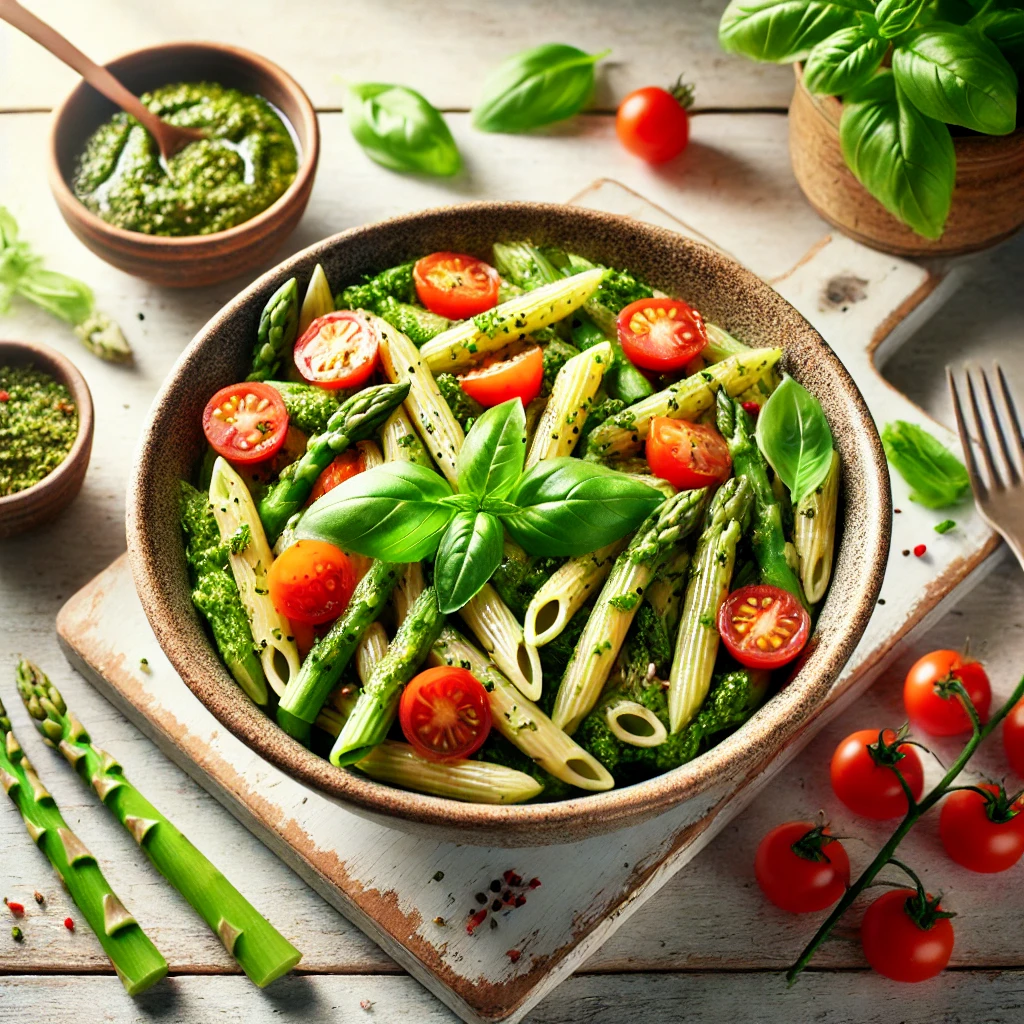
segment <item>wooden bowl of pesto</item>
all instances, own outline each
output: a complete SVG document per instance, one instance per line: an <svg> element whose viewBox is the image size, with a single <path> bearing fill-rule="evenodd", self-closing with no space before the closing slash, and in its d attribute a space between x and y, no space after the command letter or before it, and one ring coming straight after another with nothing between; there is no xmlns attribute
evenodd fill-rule
<svg viewBox="0 0 1024 1024"><path fill-rule="evenodd" d="M0 340L0 538L9 537L55 519L73 500L80 491L90 459L94 426L92 398L84 377L70 361L56 351L42 344Z"/></svg>
<svg viewBox="0 0 1024 1024"><path fill-rule="evenodd" d="M294 230L309 200L319 156L319 128L311 101L295 80L272 62L240 48L210 43L180 43L147 48L120 57L107 65L114 75L168 121L209 131L211 138L189 145L164 167L152 138L135 122L82 81L58 109L51 130L49 172L51 189L66 223L88 248L118 269L163 286L196 287L231 279L266 262Z"/></svg>

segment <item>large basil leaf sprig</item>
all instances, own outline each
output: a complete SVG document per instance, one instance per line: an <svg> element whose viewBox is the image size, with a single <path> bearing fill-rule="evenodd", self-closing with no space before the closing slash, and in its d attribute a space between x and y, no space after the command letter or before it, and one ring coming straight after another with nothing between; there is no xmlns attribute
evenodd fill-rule
<svg viewBox="0 0 1024 1024"><path fill-rule="evenodd" d="M524 472L527 427L521 402L516 398L483 413L468 433L458 460L458 494L436 472L411 463L389 463L350 478L315 502L298 523L297 537L323 539L347 550L395 562L415 561L434 555L434 583L442 613L458 610L481 589L502 561L504 529L532 555L573 556L607 545L633 531L664 499L662 493L622 473L571 457L544 460Z"/></svg>
<svg viewBox="0 0 1024 1024"><path fill-rule="evenodd" d="M755 60L786 63L805 59L813 47L835 32L858 23L858 14L872 14L874 7L872 0L731 0L722 17L719 29L719 40L724 50L742 54Z"/></svg>
<svg viewBox="0 0 1024 1024"><path fill-rule="evenodd" d="M788 375L772 394L758 416L756 438L758 445L771 466L789 489L793 503L797 504L822 484L829 471L832 459L833 439L827 419L817 399Z"/></svg>
<svg viewBox="0 0 1024 1024"><path fill-rule="evenodd" d="M392 170L450 177L461 169L461 156L443 116L419 93L407 87L378 83L350 85L345 106L348 123L353 136L371 159Z"/></svg>

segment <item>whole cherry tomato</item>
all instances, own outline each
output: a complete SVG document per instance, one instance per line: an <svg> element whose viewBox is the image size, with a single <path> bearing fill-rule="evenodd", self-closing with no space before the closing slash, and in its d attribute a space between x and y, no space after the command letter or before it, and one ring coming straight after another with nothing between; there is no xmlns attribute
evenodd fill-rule
<svg viewBox="0 0 1024 1024"><path fill-rule="evenodd" d="M865 729L852 733L837 746L830 765L831 783L836 796L854 813L873 820L883 820L905 815L908 809L907 799L894 769L898 768L915 800L921 796L924 780L920 758L912 746L899 742L901 738L891 729L883 730Z"/></svg>
<svg viewBox="0 0 1024 1024"><path fill-rule="evenodd" d="M845 850L840 842L829 835L827 827L804 821L794 821L777 826L764 837L758 847L755 860L755 876L762 891L773 904L790 913L804 913L824 910L838 901L850 882L850 863Z"/></svg>
<svg viewBox="0 0 1024 1024"><path fill-rule="evenodd" d="M680 81L670 90L653 86L638 89L626 96L619 106L616 117L616 131L621 143L628 151L652 164L663 163L679 155L687 146L689 139L689 115L687 109L692 102L692 89Z"/></svg>
<svg viewBox="0 0 1024 1024"><path fill-rule="evenodd" d="M1024 777L1024 698L1014 706L1004 721L1003 726L1003 742L1007 758L1015 773L1019 776Z"/></svg>
<svg viewBox="0 0 1024 1024"><path fill-rule="evenodd" d="M902 982L922 982L938 974L948 965L954 944L954 932L948 918L935 916L940 909L938 903L912 889L896 889L886 893L874 901L866 911L860 928L862 948L869 963L875 971L891 979Z"/></svg>
<svg viewBox="0 0 1024 1024"><path fill-rule="evenodd" d="M991 701L991 688L987 675L980 663L967 659L954 650L939 650L924 656L910 668L904 686L904 703L909 718L915 726L934 736L951 736L971 732L972 725L960 696L954 693L942 693L954 679L962 683L972 702L982 723L987 722Z"/></svg>
<svg viewBox="0 0 1024 1024"><path fill-rule="evenodd" d="M940 837L944 848L952 860L969 870L981 873L994 873L1004 871L1016 864L1024 852L1024 804L1019 800L1011 804L1002 786L984 784L978 787L990 796L966 789L955 790L945 798L940 815Z"/></svg>

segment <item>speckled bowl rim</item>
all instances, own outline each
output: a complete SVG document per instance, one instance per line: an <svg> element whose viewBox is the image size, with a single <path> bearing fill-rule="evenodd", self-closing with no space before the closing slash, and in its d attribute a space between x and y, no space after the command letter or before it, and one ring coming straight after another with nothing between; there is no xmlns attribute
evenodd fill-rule
<svg viewBox="0 0 1024 1024"><path fill-rule="evenodd" d="M44 343L0 339L0 366L6 365L5 349L16 349L28 355L28 362L52 376L67 387L77 407L79 422L76 437L67 455L55 469L40 481L28 488L10 495L0 496L0 521L27 505L34 504L46 489L60 489L66 477L79 470L82 458L89 460L94 424L94 409L91 393L83 374L66 356ZM76 489L68 499L68 504L78 494Z"/></svg>
<svg viewBox="0 0 1024 1024"><path fill-rule="evenodd" d="M103 66L116 72L120 63L143 59L157 52L183 48L208 50L213 58L218 54L228 54L249 64L263 77L278 78L293 95L302 113L303 126L309 141L299 154L300 160L295 178L285 191L265 210L229 229L205 235L174 236L156 235L120 228L103 220L78 199L61 169L58 157L58 140L69 105L82 90L92 88L84 81L77 84L56 109L52 116L49 137L49 178L51 191L60 193L63 200L76 206L82 221L95 231L124 244L158 251L164 248L182 249L193 248L199 255L204 247L216 247L249 234L259 234L261 229L273 223L310 182L316 172L319 156L319 124L312 101L296 79L274 62L252 51L227 44L202 41L179 40L130 51L110 60ZM298 134L298 126L290 125L292 132ZM288 115L278 111L288 121Z"/></svg>
<svg viewBox="0 0 1024 1024"><path fill-rule="evenodd" d="M615 215L561 204L481 202L434 208L346 230L302 250L266 273L222 308L197 335L179 359L154 402L149 424L143 434L128 489L127 534L130 563L141 602L159 643L182 678L219 721L256 752L297 779L379 819L393 819L394 826L425 825L457 842L493 843L505 836L512 845L558 844L636 824L711 789L718 782L763 770L782 748L798 738L809 721L821 710L828 692L862 636L881 588L891 532L891 503L887 465L876 427L860 392L837 356L805 319L764 281L716 250L658 227ZM176 622L158 574L152 568L159 556L145 529L146 489L155 459L148 440L174 392L220 327L305 260L319 258L334 247L372 238L373 234L485 213L518 213L537 218L573 217L597 229L629 233L638 246L646 239L694 251L727 271L736 290L753 291L765 312L806 333L818 360L827 365L843 398L858 437L865 485L876 494L876 505L857 544L876 556L865 561L861 579L845 582L844 628L839 636L820 638L801 658L800 672L740 728L688 764L645 782L557 802L506 806L473 804L401 790L335 767L294 740L242 693L222 666L220 679L200 671L189 646L201 639L208 651L211 645L198 622ZM226 697L226 680L234 690ZM830 598L837 593L834 578Z"/></svg>

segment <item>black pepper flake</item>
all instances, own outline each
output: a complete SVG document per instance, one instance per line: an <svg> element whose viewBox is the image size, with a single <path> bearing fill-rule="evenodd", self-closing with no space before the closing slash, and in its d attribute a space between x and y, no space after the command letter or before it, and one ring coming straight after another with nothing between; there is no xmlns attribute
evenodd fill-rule
<svg viewBox="0 0 1024 1024"><path fill-rule="evenodd" d="M477 892L474 897L477 903L481 905L485 904L487 901L487 896L482 892Z"/></svg>
<svg viewBox="0 0 1024 1024"><path fill-rule="evenodd" d="M495 879L489 884L490 891L496 893L500 892L502 887L500 879Z"/></svg>
<svg viewBox="0 0 1024 1024"><path fill-rule="evenodd" d="M432 880L437 882L441 881L445 877L444 872L439 870L432 876Z"/></svg>
<svg viewBox="0 0 1024 1024"><path fill-rule="evenodd" d="M496 913L500 911L503 905L500 900L496 899L491 903L491 910Z"/></svg>
<svg viewBox="0 0 1024 1024"><path fill-rule="evenodd" d="M885 605L886 603L885 599L879 598L877 602L879 606L880 605Z"/></svg>
<svg viewBox="0 0 1024 1024"><path fill-rule="evenodd" d="M905 557L909 556L911 552L910 551L909 549L903 549L901 554Z"/></svg>

